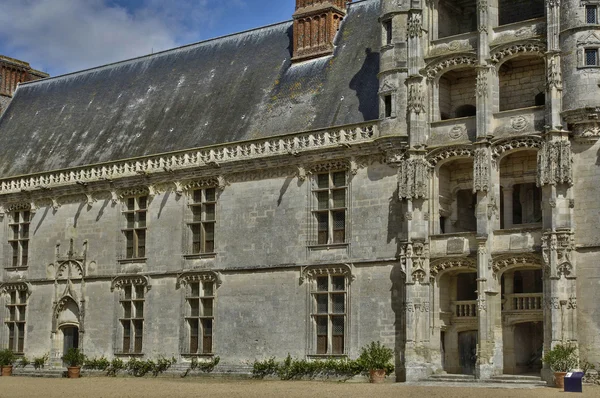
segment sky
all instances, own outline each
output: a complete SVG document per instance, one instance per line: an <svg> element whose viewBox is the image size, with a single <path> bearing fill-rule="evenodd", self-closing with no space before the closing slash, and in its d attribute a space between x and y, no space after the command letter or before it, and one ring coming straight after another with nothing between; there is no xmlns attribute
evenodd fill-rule
<svg viewBox="0 0 600 398"><path fill-rule="evenodd" d="M31 63L31 67L48 73L54 76L136 57L212 38L279 22L291 20L296 0L0 0L0 54Z"/></svg>

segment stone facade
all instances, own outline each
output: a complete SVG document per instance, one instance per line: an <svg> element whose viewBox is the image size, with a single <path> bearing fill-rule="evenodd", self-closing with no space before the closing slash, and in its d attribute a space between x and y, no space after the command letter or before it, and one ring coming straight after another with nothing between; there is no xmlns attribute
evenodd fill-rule
<svg viewBox="0 0 600 398"><path fill-rule="evenodd" d="M159 154L2 177L0 187L2 205L1 256L3 260L0 344L34 357L49 353L51 366L62 367L60 358L66 347L79 346L91 357L175 356L181 366L194 357L221 356L220 370L247 369L254 359L291 355L304 358L357 356L362 345L377 339L396 350L397 380L418 380L439 373L473 374L481 380L504 374L538 373L550 381L549 370L539 361L543 352L560 343L577 344L582 359L599 363L598 338L600 334L598 200L599 97L595 91L599 70L600 24L589 19L599 1L370 0L351 4L334 45L353 33L344 26L376 11L380 32L379 71L363 71L362 79L378 78L379 119L263 138L254 138ZM295 64L295 73L318 66L321 58ZM342 43L326 60L330 66L347 50ZM298 9L321 6L323 2L302 2ZM290 109L301 106L291 89ZM378 49L366 48L367 57ZM298 35L297 17L292 30Z"/></svg>

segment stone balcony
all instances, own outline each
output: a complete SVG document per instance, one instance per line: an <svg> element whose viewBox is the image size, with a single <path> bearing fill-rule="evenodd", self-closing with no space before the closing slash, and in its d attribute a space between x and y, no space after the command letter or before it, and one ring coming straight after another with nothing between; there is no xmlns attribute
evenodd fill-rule
<svg viewBox="0 0 600 398"><path fill-rule="evenodd" d="M514 228L494 231L493 249L491 253L529 252L541 249L542 231L541 224L521 224Z"/></svg>
<svg viewBox="0 0 600 398"><path fill-rule="evenodd" d="M493 127L493 133L496 138L504 138L512 136L538 133L544 131L545 119L545 110L544 106L535 106L531 107L502 111L494 114Z"/></svg>
<svg viewBox="0 0 600 398"><path fill-rule="evenodd" d="M476 117L474 116L469 117L457 118L432 122L430 125L430 135L429 146L448 145L455 145L461 143L469 143L475 141L476 135Z"/></svg>

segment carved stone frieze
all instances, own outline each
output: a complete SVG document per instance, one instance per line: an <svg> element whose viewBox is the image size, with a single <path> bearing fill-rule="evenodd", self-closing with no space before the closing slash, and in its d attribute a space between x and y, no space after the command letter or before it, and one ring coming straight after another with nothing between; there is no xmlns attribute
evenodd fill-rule
<svg viewBox="0 0 600 398"><path fill-rule="evenodd" d="M533 266L542 267L542 259L538 255L531 253L526 253L524 254L508 254L493 256L492 261L492 269L496 274L505 269L514 267L523 266Z"/></svg>
<svg viewBox="0 0 600 398"><path fill-rule="evenodd" d="M462 55L448 58L440 61L435 62L429 65L426 69L426 75L429 80L433 80L444 72L444 71L458 67L471 66L477 66L477 58L473 55Z"/></svg>
<svg viewBox="0 0 600 398"><path fill-rule="evenodd" d="M147 291L151 289L150 281L149 277L142 275L122 275L114 278L111 283L111 291L114 291L116 289L122 289L123 286L128 285L145 286Z"/></svg>
<svg viewBox="0 0 600 398"><path fill-rule="evenodd" d="M474 162L473 185L473 192L481 191L486 192L489 190L490 186L489 153L488 148L484 147L480 147L474 150Z"/></svg>
<svg viewBox="0 0 600 398"><path fill-rule="evenodd" d="M187 285L194 282L213 282L216 284L217 288L221 286L222 282L220 275L216 272L212 271L190 271L188 272L184 272L178 275L176 284L176 288L179 289L183 285Z"/></svg>
<svg viewBox="0 0 600 398"><path fill-rule="evenodd" d="M500 63L504 58L511 57L518 54L536 54L542 57L546 51L546 46L541 42L533 41L528 42L520 43L514 43L506 45L501 46L493 50L490 56L491 62L495 64Z"/></svg>
<svg viewBox="0 0 600 398"><path fill-rule="evenodd" d="M462 145L457 146L453 146L437 149L429 153L426 158L428 163L431 167L435 167L439 161L440 161L454 157L474 157L474 151L472 146Z"/></svg>
<svg viewBox="0 0 600 398"><path fill-rule="evenodd" d="M429 167L424 158L409 158L400 162L398 172L398 187L399 197L403 199L426 198L428 195Z"/></svg>
<svg viewBox="0 0 600 398"><path fill-rule="evenodd" d="M522 136L524 137L519 137L504 139L494 143L492 147L492 160L495 164L499 158L505 153L516 149L529 148L538 150L542 148L543 144L543 138L536 136Z"/></svg>
<svg viewBox="0 0 600 398"><path fill-rule="evenodd" d="M435 277L442 272L447 270L458 269L470 269L477 270L476 260L472 258L468 258L447 258L432 260L430 264L430 272L432 277Z"/></svg>
<svg viewBox="0 0 600 398"><path fill-rule="evenodd" d="M338 264L336 265L326 266L316 265L304 267L301 271L300 276L300 283L303 283L307 280L311 280L319 276L324 275L339 275L348 277L352 281L356 278L352 271L352 264Z"/></svg>
<svg viewBox="0 0 600 398"><path fill-rule="evenodd" d="M442 43L432 46L429 52L430 57L447 55L452 53L467 52L471 52L475 49L474 45L473 40L469 39L465 39L463 40L455 40L448 43Z"/></svg>
<svg viewBox="0 0 600 398"><path fill-rule="evenodd" d="M549 185L566 184L573 185L573 161L572 157L571 144L569 140L560 140L558 141L548 141L544 143L541 149L538 153L538 186Z"/></svg>
<svg viewBox="0 0 600 398"><path fill-rule="evenodd" d="M335 159L325 162L316 163L311 165L307 167L307 171L311 174L323 173L324 172L339 170L346 170L350 169L350 163L348 159L343 158L341 159Z"/></svg>
<svg viewBox="0 0 600 398"><path fill-rule="evenodd" d="M25 192L26 191L48 189L78 184L85 185L91 182L109 182L119 179L142 176L146 178L164 173L171 173L175 171L203 169L211 170L226 163L276 157L289 154L294 155L329 148L334 148L371 141L377 134L377 128L375 123L364 124L297 134L293 136L276 137L248 142L222 145L210 148L198 149L113 162L109 164L84 166L76 169L48 172L31 176L13 177L0 180L0 194Z"/></svg>

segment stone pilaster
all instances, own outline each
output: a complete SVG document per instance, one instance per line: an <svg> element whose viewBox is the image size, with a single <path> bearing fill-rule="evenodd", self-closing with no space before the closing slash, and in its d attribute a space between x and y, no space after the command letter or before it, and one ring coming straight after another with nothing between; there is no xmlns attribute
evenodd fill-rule
<svg viewBox="0 0 600 398"><path fill-rule="evenodd" d="M546 122L551 128L560 130L562 127L561 117L562 107L562 79L561 54L559 37L560 31L560 0L546 0L547 30L547 38L546 69L547 73L546 90Z"/></svg>

